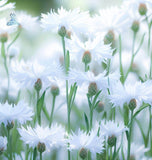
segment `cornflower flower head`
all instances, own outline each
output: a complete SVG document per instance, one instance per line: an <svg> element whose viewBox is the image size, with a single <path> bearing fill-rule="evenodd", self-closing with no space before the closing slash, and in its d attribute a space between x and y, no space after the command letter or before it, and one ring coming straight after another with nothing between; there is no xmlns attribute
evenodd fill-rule
<svg viewBox="0 0 152 160"><path fill-rule="evenodd" d="M52 79L57 77L57 76L61 74L62 70L59 64L46 65L40 64L36 61L32 62L26 62L26 63L23 61L19 62L15 61L17 62L12 62L12 77L21 87L25 87L25 86L30 89L35 87L39 87L40 90L41 88L46 89L49 85L49 81L48 77L51 76Z"/></svg>
<svg viewBox="0 0 152 160"><path fill-rule="evenodd" d="M94 154L98 153L102 153L104 148L103 147L103 143L104 141L103 136L97 136L97 133L93 131L92 131L89 133L82 131L79 129L77 134L73 133L68 137L67 142L69 144L68 149L72 151L74 150L78 150L79 152L79 156L83 159L85 159L87 156L87 152L89 151Z"/></svg>
<svg viewBox="0 0 152 160"><path fill-rule="evenodd" d="M116 142L118 136L122 134L124 131L128 130L128 128L123 125L125 124L121 123L118 124L112 121L108 121L105 123L101 122L100 128L100 132L105 133L103 134L107 137L107 141L110 146L114 146Z"/></svg>
<svg viewBox="0 0 152 160"><path fill-rule="evenodd" d="M135 107L138 106L142 105L143 102L151 104L152 100L151 102L151 81L147 81L143 83L137 81L135 84L131 84L130 82L126 81L126 84L125 82L124 87L119 81L115 86L114 84L110 92L112 94L108 96L110 100L113 104L115 108L117 106L123 107L123 106L126 102L129 106L129 104L134 102L135 103Z"/></svg>
<svg viewBox="0 0 152 160"><path fill-rule="evenodd" d="M0 105L0 123L4 123L5 126L9 128L10 126L10 130L12 127L13 129L14 123L15 120L21 124L23 124L27 121L31 121L32 120L32 116L34 115L33 111L30 107L29 108L27 104L22 101L21 100L18 104L13 107L7 103L3 104Z"/></svg>
<svg viewBox="0 0 152 160"><path fill-rule="evenodd" d="M61 32L63 33L64 31L64 36L69 33L75 33L86 32L89 16L88 12L80 12L80 10L81 9L77 8L73 10L66 11L62 6L61 8L56 11L58 12L53 12L55 11L51 10L50 13L44 14L42 14L41 25L45 30L50 30L56 33Z"/></svg>
<svg viewBox="0 0 152 160"><path fill-rule="evenodd" d="M65 131L63 127L56 124L55 124L50 127L52 128L47 127L43 127L38 125L34 128L27 126L27 129L23 127L19 128L18 129L20 135L22 140L27 144L34 149L36 147L38 148L39 152L49 151L51 147L59 147L63 145L64 145L64 137ZM39 150L42 149L43 149L43 151Z"/></svg>
<svg viewBox="0 0 152 160"><path fill-rule="evenodd" d="M71 40L68 40L68 43L66 44L67 48L70 52L71 53L69 54L75 58L80 59L81 56L82 62L86 63L90 63L91 61L95 61L99 63L104 60L105 61L106 59L110 59L112 58L112 54L113 50L111 49L110 45L104 45L102 38L100 36L96 36L93 40L90 38L85 42L80 41L80 39L76 36L72 36Z"/></svg>

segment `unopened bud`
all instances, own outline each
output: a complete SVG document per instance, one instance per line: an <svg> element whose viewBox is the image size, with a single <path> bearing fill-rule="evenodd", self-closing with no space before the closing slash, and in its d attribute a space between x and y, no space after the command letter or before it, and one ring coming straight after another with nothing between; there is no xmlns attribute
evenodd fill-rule
<svg viewBox="0 0 152 160"><path fill-rule="evenodd" d="M39 142L37 146L38 151L41 153L45 151L46 149L45 143L43 143Z"/></svg>
<svg viewBox="0 0 152 160"><path fill-rule="evenodd" d="M130 156L129 160L136 160L134 155L130 155Z"/></svg>
<svg viewBox="0 0 152 160"><path fill-rule="evenodd" d="M3 43L7 42L8 38L8 34L6 33L2 33L4 34L0 34L0 41Z"/></svg>
<svg viewBox="0 0 152 160"><path fill-rule="evenodd" d="M14 122L12 121L10 122L8 122L6 127L7 127L8 130L11 130L14 126Z"/></svg>
<svg viewBox="0 0 152 160"><path fill-rule="evenodd" d="M84 148L82 148L79 152L79 154L80 158L85 159L87 156L87 150Z"/></svg>
<svg viewBox="0 0 152 160"><path fill-rule="evenodd" d="M60 92L59 89L59 87L54 85L51 87L51 92L53 96L58 96Z"/></svg>
<svg viewBox="0 0 152 160"><path fill-rule="evenodd" d="M140 24L139 21L134 21L131 27L132 31L136 33L139 31Z"/></svg>
<svg viewBox="0 0 152 160"><path fill-rule="evenodd" d="M66 31L66 38L71 39L72 32L70 31Z"/></svg>
<svg viewBox="0 0 152 160"><path fill-rule="evenodd" d="M141 16L146 15L147 11L147 8L146 4L143 3L142 2L139 6L138 10Z"/></svg>
<svg viewBox="0 0 152 160"><path fill-rule="evenodd" d="M109 146L113 147L116 143L117 137L116 139L115 135L110 136L108 138L108 142Z"/></svg>
<svg viewBox="0 0 152 160"><path fill-rule="evenodd" d="M133 111L136 107L137 105L136 99L131 99L129 103L129 109Z"/></svg>
<svg viewBox="0 0 152 160"><path fill-rule="evenodd" d="M98 85L94 82L90 83L90 84L88 88L88 93L90 97L91 95L91 97L95 95L95 93L96 95L98 91L97 86Z"/></svg>
<svg viewBox="0 0 152 160"><path fill-rule="evenodd" d="M83 63L87 64L91 62L91 53L89 51L85 51L83 55L82 60Z"/></svg>
<svg viewBox="0 0 152 160"><path fill-rule="evenodd" d="M104 44L110 44L114 42L115 38L114 32L112 30L108 30L110 31L105 35L104 40Z"/></svg>
<svg viewBox="0 0 152 160"><path fill-rule="evenodd" d="M100 101L97 106L96 109L98 113L101 113L104 109L104 103L101 101Z"/></svg>
<svg viewBox="0 0 152 160"><path fill-rule="evenodd" d="M58 33L61 37L65 37L67 32L66 33L66 28L63 26L62 25L58 31Z"/></svg>
<svg viewBox="0 0 152 160"><path fill-rule="evenodd" d="M42 86L42 82L40 78L38 78L37 81L36 81L34 86L35 90L39 92L41 90Z"/></svg>

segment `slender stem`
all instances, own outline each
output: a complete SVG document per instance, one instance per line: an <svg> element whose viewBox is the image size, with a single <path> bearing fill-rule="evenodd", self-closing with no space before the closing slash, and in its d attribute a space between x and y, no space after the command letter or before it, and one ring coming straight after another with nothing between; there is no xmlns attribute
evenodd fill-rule
<svg viewBox="0 0 152 160"><path fill-rule="evenodd" d="M53 96L52 108L51 113L50 120L49 127L51 127L53 119L53 115L54 111L55 103L56 96Z"/></svg>
<svg viewBox="0 0 152 160"><path fill-rule="evenodd" d="M90 112L90 131L92 129L92 125L93 117L93 109L91 107Z"/></svg>
<svg viewBox="0 0 152 160"><path fill-rule="evenodd" d="M109 156L109 146L107 142L106 144L106 160L108 160Z"/></svg>
<svg viewBox="0 0 152 160"><path fill-rule="evenodd" d="M64 37L60 37L62 38L62 44L64 57L64 65L66 69L66 52L65 45L65 41Z"/></svg>
<svg viewBox="0 0 152 160"><path fill-rule="evenodd" d="M151 122L151 116L152 118L151 111L151 106L149 106L149 132L150 146L150 150L152 147L152 142L151 144L152 140L152 136L151 125L152 125Z"/></svg>
<svg viewBox="0 0 152 160"><path fill-rule="evenodd" d="M88 70L88 64L87 63L83 63L85 64L85 72L89 71Z"/></svg>
<svg viewBox="0 0 152 160"><path fill-rule="evenodd" d="M12 160L12 147L11 142L10 129L7 129L8 133L7 137L8 145L7 147L9 155L9 160Z"/></svg>
<svg viewBox="0 0 152 160"><path fill-rule="evenodd" d="M37 154L37 148L35 146L33 153L33 160L36 160Z"/></svg>
<svg viewBox="0 0 152 160"><path fill-rule="evenodd" d="M42 152L40 152L40 160L42 160Z"/></svg>
<svg viewBox="0 0 152 160"><path fill-rule="evenodd" d="M115 160L116 152L116 144L115 142L114 149L114 153L112 159L113 160Z"/></svg>
<svg viewBox="0 0 152 160"><path fill-rule="evenodd" d="M133 35L133 39L132 52L132 56L131 60L130 65L125 76L124 81L125 82L126 78L127 80L128 75L131 70L133 63L135 55L134 53L135 43L136 38L136 34L135 31Z"/></svg>
<svg viewBox="0 0 152 160"><path fill-rule="evenodd" d="M37 114L38 118L37 116L38 120L38 124L41 125L41 113L42 112L38 113L38 105L39 95L39 91L35 92L37 93L37 107L36 105Z"/></svg>
<svg viewBox="0 0 152 160"><path fill-rule="evenodd" d="M131 110L131 117L129 130L128 143L128 149L127 160L131 159L130 158L130 154L131 144L131 142L132 128L133 118L133 110Z"/></svg>

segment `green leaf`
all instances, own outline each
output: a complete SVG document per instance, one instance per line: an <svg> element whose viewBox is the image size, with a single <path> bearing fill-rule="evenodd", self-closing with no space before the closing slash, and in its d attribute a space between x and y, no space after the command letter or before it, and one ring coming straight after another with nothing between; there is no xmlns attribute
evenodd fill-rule
<svg viewBox="0 0 152 160"><path fill-rule="evenodd" d="M87 116L84 112L85 123L86 123L87 132L89 132L89 121Z"/></svg>
<svg viewBox="0 0 152 160"><path fill-rule="evenodd" d="M47 110L45 104L42 108L43 112L49 122L50 117L49 119L49 114Z"/></svg>
<svg viewBox="0 0 152 160"><path fill-rule="evenodd" d="M101 89L95 96L93 100L92 106L93 108L95 104L97 99L101 92Z"/></svg>

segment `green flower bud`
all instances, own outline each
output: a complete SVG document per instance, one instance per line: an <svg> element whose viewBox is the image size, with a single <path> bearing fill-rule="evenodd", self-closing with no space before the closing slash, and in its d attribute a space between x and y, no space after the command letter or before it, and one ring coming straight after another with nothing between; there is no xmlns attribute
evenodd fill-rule
<svg viewBox="0 0 152 160"><path fill-rule="evenodd" d="M63 26L62 25L58 31L58 33L61 37L65 37L67 32L66 33L66 28Z"/></svg>
<svg viewBox="0 0 152 160"><path fill-rule="evenodd" d="M43 143L39 142L37 146L38 151L41 153L45 151L46 149L45 143Z"/></svg>
<svg viewBox="0 0 152 160"><path fill-rule="evenodd" d="M72 32L70 31L66 31L66 38L71 39Z"/></svg>
<svg viewBox="0 0 152 160"><path fill-rule="evenodd" d="M96 95L98 91L97 86L98 85L94 82L90 83L90 84L88 88L88 93L90 97L91 95L91 97L95 95L95 93Z"/></svg>
<svg viewBox="0 0 152 160"><path fill-rule="evenodd" d="M14 122L12 120L10 124L10 122L8 122L6 127L7 127L8 130L11 130L14 126Z"/></svg>
<svg viewBox="0 0 152 160"><path fill-rule="evenodd" d="M110 29L106 35L105 34L104 40L104 44L110 44L114 42L115 38L114 32L111 30Z"/></svg>
<svg viewBox="0 0 152 160"><path fill-rule="evenodd" d="M104 103L101 101L100 101L97 106L96 109L97 112L100 113L104 110Z"/></svg>
<svg viewBox="0 0 152 160"><path fill-rule="evenodd" d="M137 105L136 99L131 99L129 103L129 109L133 111L136 107Z"/></svg>
<svg viewBox="0 0 152 160"><path fill-rule="evenodd" d="M117 137L116 139L115 135L110 136L108 138L108 142L109 146L113 147L116 143Z"/></svg>
<svg viewBox="0 0 152 160"><path fill-rule="evenodd" d="M91 62L91 53L89 51L85 51L83 55L82 60L83 63L87 64Z"/></svg>
<svg viewBox="0 0 152 160"><path fill-rule="evenodd" d="M146 15L147 11L147 8L146 4L143 3L142 2L139 6L138 10L141 16Z"/></svg>
<svg viewBox="0 0 152 160"><path fill-rule="evenodd" d="M57 86L52 86L51 88L51 92L53 96L58 96L60 92L59 87Z"/></svg>
<svg viewBox="0 0 152 160"><path fill-rule="evenodd" d="M80 158L85 159L87 156L87 150L84 148L82 148L79 152L79 154Z"/></svg>
<svg viewBox="0 0 152 160"><path fill-rule="evenodd" d="M132 31L136 33L139 31L140 25L139 21L134 21L131 27Z"/></svg>
<svg viewBox="0 0 152 160"><path fill-rule="evenodd" d="M7 42L8 38L8 34L6 33L2 34L0 36L0 41L3 43Z"/></svg>
<svg viewBox="0 0 152 160"><path fill-rule="evenodd" d="M42 86L42 82L40 78L38 78L34 85L35 90L38 92L41 90Z"/></svg>
<svg viewBox="0 0 152 160"><path fill-rule="evenodd" d="M129 160L136 160L134 155L130 155L130 156Z"/></svg>

